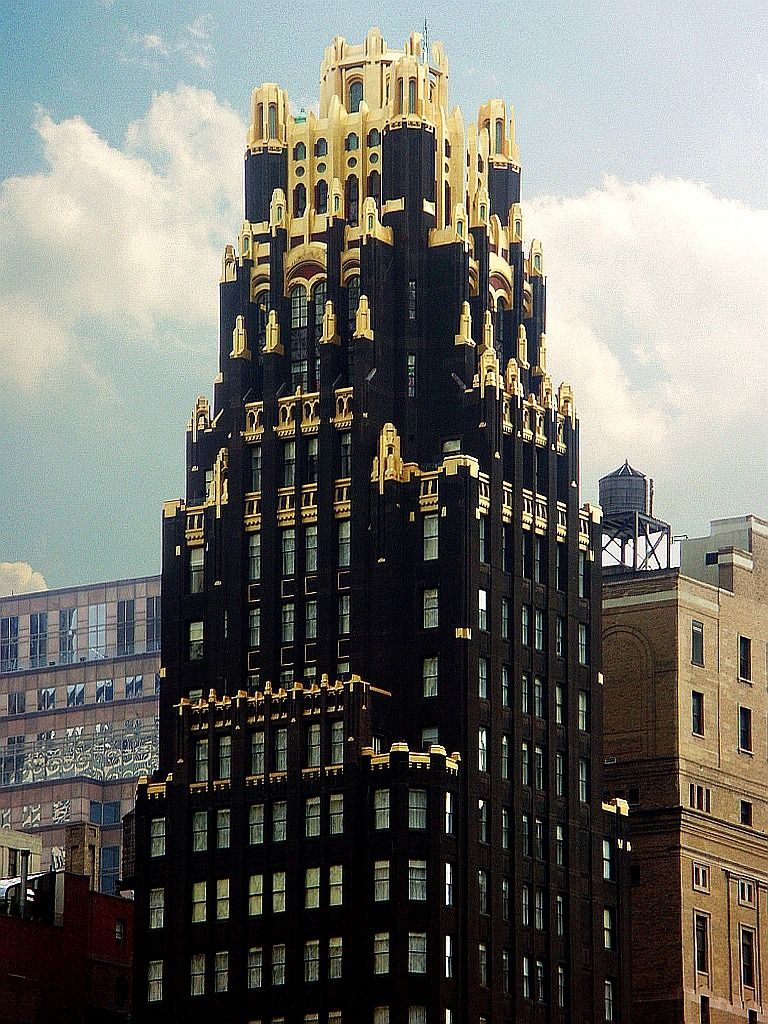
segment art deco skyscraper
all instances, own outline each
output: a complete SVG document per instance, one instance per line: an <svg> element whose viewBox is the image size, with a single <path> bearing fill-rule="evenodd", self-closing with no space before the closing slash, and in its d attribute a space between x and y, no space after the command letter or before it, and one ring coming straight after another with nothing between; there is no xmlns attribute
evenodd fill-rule
<svg viewBox="0 0 768 1024"><path fill-rule="evenodd" d="M524 252L519 160L510 113L501 101L489 101L469 127L448 103L446 57L438 43L426 57L416 34L397 52L373 29L361 46L334 39L322 62L319 114L291 116L286 92L271 83L254 90L245 164L245 217L237 246L225 249L221 279L220 366L212 404L199 398L187 433L187 498L164 506L161 771L140 785L135 823L137 955L136 1013L141 1021L221 1019L266 1024L452 1024L625 1019L625 814L602 805L599 513L579 505L577 424L570 387L555 389L546 367L544 258L537 242Z"/></svg>

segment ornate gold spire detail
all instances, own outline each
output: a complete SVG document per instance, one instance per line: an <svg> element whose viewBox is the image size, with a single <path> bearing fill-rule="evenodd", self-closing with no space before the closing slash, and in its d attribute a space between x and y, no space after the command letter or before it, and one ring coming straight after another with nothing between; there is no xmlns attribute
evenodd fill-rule
<svg viewBox="0 0 768 1024"><path fill-rule="evenodd" d="M472 321L469 302L465 301L462 304L459 325L459 333L455 335L455 345L466 345L474 347L475 343L472 338Z"/></svg>
<svg viewBox="0 0 768 1024"><path fill-rule="evenodd" d="M371 316L369 303L366 295L361 294L356 314L354 336L356 338L364 338L369 340L373 340L374 336L371 326Z"/></svg>
<svg viewBox="0 0 768 1024"><path fill-rule="evenodd" d="M229 356L232 358L243 358L249 360L251 359L251 353L248 347L248 342L244 319L242 315L236 316L235 326L233 332L233 346Z"/></svg>
<svg viewBox="0 0 768 1024"><path fill-rule="evenodd" d="M280 330L276 310L270 310L266 327L266 339L264 349L264 353L275 353L280 355L284 355L284 349L280 339Z"/></svg>

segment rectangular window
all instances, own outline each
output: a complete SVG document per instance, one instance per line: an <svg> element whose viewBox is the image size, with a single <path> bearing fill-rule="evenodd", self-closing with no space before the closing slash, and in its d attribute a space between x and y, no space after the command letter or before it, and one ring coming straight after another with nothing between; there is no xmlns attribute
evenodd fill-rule
<svg viewBox="0 0 768 1024"><path fill-rule="evenodd" d="M409 859L409 900L418 901L426 901L427 897L427 867L426 860L413 859Z"/></svg>
<svg viewBox="0 0 768 1024"><path fill-rule="evenodd" d="M529 927L531 922L530 913L530 885L526 884L522 885L521 910L521 919L523 927Z"/></svg>
<svg viewBox="0 0 768 1024"><path fill-rule="evenodd" d="M376 860L374 863L374 901L387 901L390 897L390 866L388 860Z"/></svg>
<svg viewBox="0 0 768 1024"><path fill-rule="evenodd" d="M486 521L486 517L481 515L478 521L479 551L479 558L481 563L487 563L487 536L486 529L487 525Z"/></svg>
<svg viewBox="0 0 768 1024"><path fill-rule="evenodd" d="M603 916L604 945L607 950L611 950L615 948L615 913L613 908L605 906Z"/></svg>
<svg viewBox="0 0 768 1024"><path fill-rule="evenodd" d="M752 677L751 666L751 639L744 636L739 636L738 644L739 660L739 679L746 681L751 681Z"/></svg>
<svg viewBox="0 0 768 1024"><path fill-rule="evenodd" d="M249 565L249 581L258 581L261 576L261 534L258 532L249 534L249 547L248 551Z"/></svg>
<svg viewBox="0 0 768 1024"><path fill-rule="evenodd" d="M149 929L162 929L164 925L164 896L165 892L164 888L152 888L149 892Z"/></svg>
<svg viewBox="0 0 768 1024"><path fill-rule="evenodd" d="M544 767L545 757L543 748L537 745L534 749L534 779L535 787L540 790L544 790Z"/></svg>
<svg viewBox="0 0 768 1024"><path fill-rule="evenodd" d="M331 723L331 752L330 763L334 765L344 764L344 749L345 745L344 738L344 723L340 719Z"/></svg>
<svg viewBox="0 0 768 1024"><path fill-rule="evenodd" d="M47 667L48 651L47 637L48 625L48 612L30 613L30 636L29 640L30 668L40 668Z"/></svg>
<svg viewBox="0 0 768 1024"><path fill-rule="evenodd" d="M753 823L753 806L751 801L741 800L740 803L740 820L741 824L751 827Z"/></svg>
<svg viewBox="0 0 768 1024"><path fill-rule="evenodd" d="M697 972L706 974L709 970L709 941L708 930L709 922L708 917L702 914L696 914L694 919L695 931L695 963Z"/></svg>
<svg viewBox="0 0 768 1024"><path fill-rule="evenodd" d="M350 431L346 430L341 433L340 438L340 478L347 479L351 477L352 436Z"/></svg>
<svg viewBox="0 0 768 1024"><path fill-rule="evenodd" d="M307 444L307 470L305 483L312 484L316 484L318 477L318 437L309 437Z"/></svg>
<svg viewBox="0 0 768 1024"><path fill-rule="evenodd" d="M488 736L486 727L480 727L478 730L478 770L485 773L488 769Z"/></svg>
<svg viewBox="0 0 768 1024"><path fill-rule="evenodd" d="M341 906L343 901L343 865L331 865L329 869L329 906Z"/></svg>
<svg viewBox="0 0 768 1024"><path fill-rule="evenodd" d="M502 704L505 708L510 706L511 687L510 682L510 671L509 666L504 665L502 668Z"/></svg>
<svg viewBox="0 0 768 1024"><path fill-rule="evenodd" d="M204 881L193 882L192 891L192 908L191 917L192 923L204 923L206 919L207 883Z"/></svg>
<svg viewBox="0 0 768 1024"><path fill-rule="evenodd" d="M343 793L331 793L329 803L329 833L332 835L343 833Z"/></svg>
<svg viewBox="0 0 768 1024"><path fill-rule="evenodd" d="M75 684L67 685L67 707L83 706L85 702L85 686L82 682Z"/></svg>
<svg viewBox="0 0 768 1024"><path fill-rule="evenodd" d="M150 857L158 857L165 855L166 821L165 817L157 817L150 820Z"/></svg>
<svg viewBox="0 0 768 1024"><path fill-rule="evenodd" d="M579 598L588 598L588 576L587 557L585 552L579 552L578 561L578 594Z"/></svg>
<svg viewBox="0 0 768 1024"><path fill-rule="evenodd" d="M204 627L203 621L191 621L188 625L188 657L190 661L198 661L203 659Z"/></svg>
<svg viewBox="0 0 768 1024"><path fill-rule="evenodd" d="M284 443L283 450L283 478L282 485L286 488L291 488L295 486L296 445L295 441L289 440Z"/></svg>
<svg viewBox="0 0 768 1024"><path fill-rule="evenodd" d="M522 851L524 856L531 856L531 825L530 816L527 812L523 812L521 818L521 829Z"/></svg>
<svg viewBox="0 0 768 1024"><path fill-rule="evenodd" d="M616 1020L615 1011L615 1000L614 983L612 979L606 979L604 985L604 1016L606 1024L612 1024Z"/></svg>
<svg viewBox="0 0 768 1024"><path fill-rule="evenodd" d="M544 931L545 925L544 890L537 887L535 890L535 909L534 926L537 930Z"/></svg>
<svg viewBox="0 0 768 1024"><path fill-rule="evenodd" d="M436 628L438 625L438 592L437 588L425 588L423 591L423 628Z"/></svg>
<svg viewBox="0 0 768 1024"><path fill-rule="evenodd" d="M192 818L192 847L194 853L207 850L207 811L194 811Z"/></svg>
<svg viewBox="0 0 768 1024"><path fill-rule="evenodd" d="M415 280L408 280L408 319L412 321L416 319L417 301L416 297L417 293L417 284Z"/></svg>
<svg viewBox="0 0 768 1024"><path fill-rule="evenodd" d="M485 657L480 657L478 663L478 696L482 699L487 699L488 693L488 661Z"/></svg>
<svg viewBox="0 0 768 1024"><path fill-rule="evenodd" d="M260 606L255 606L249 610L248 633L248 639L249 647L254 648L260 646L260 629L261 623Z"/></svg>
<svg viewBox="0 0 768 1024"><path fill-rule="evenodd" d="M612 844L610 838L603 838L602 844L603 879L607 880L613 880L613 861Z"/></svg>
<svg viewBox="0 0 768 1024"><path fill-rule="evenodd" d="M264 839L264 804L250 804L249 811L249 844L254 845L263 843Z"/></svg>
<svg viewBox="0 0 768 1024"><path fill-rule="evenodd" d="M272 947L272 985L281 985L285 984L286 953L286 948L284 944L277 944Z"/></svg>
<svg viewBox="0 0 768 1024"><path fill-rule="evenodd" d="M265 738L263 730L252 733L251 740L251 775L257 775L264 774L265 770Z"/></svg>
<svg viewBox="0 0 768 1024"><path fill-rule="evenodd" d="M486 943L479 943L478 948L478 979L481 987L488 987L488 952Z"/></svg>
<svg viewBox="0 0 768 1024"><path fill-rule="evenodd" d="M510 776L510 739L508 735L503 734L501 740L501 776L503 780L508 780Z"/></svg>
<svg viewBox="0 0 768 1024"><path fill-rule="evenodd" d="M558 937L563 937L565 932L565 897L559 893L556 898L556 933Z"/></svg>
<svg viewBox="0 0 768 1024"><path fill-rule="evenodd" d="M229 895L230 887L228 878L223 879L218 879L216 883L216 920L226 920L229 918L230 904Z"/></svg>
<svg viewBox="0 0 768 1024"><path fill-rule="evenodd" d="M564 688L562 684L558 683L555 688L555 708L556 714L555 719L557 725L564 725L564 713L565 699Z"/></svg>
<svg viewBox="0 0 768 1024"><path fill-rule="evenodd" d="M587 691L580 690L578 696L578 714L579 730L583 732L588 732L590 727L589 718L589 695Z"/></svg>
<svg viewBox="0 0 768 1024"><path fill-rule="evenodd" d="M204 547L198 546L189 549L188 554L188 585L190 594L198 594L204 592Z"/></svg>
<svg viewBox="0 0 768 1024"><path fill-rule="evenodd" d="M251 485L250 489L252 493L259 493L262 488L262 452L260 444L256 444L252 449L251 460Z"/></svg>
<svg viewBox="0 0 768 1024"><path fill-rule="evenodd" d="M488 630L488 599L487 590L480 588L478 592L478 626L480 630Z"/></svg>
<svg viewBox="0 0 768 1024"><path fill-rule="evenodd" d="M330 937L328 941L328 976L330 980L342 978L343 943L342 936L337 937ZM337 1019L340 1024L341 1020L341 1013L335 1018L332 1010L329 1014L329 1024L333 1021Z"/></svg>
<svg viewBox="0 0 768 1024"><path fill-rule="evenodd" d="M71 664L75 662L77 653L77 608L69 608L59 610L59 637L58 641L59 653L59 664ZM4 640L0 639L0 660L2 660L2 653L4 649Z"/></svg>
<svg viewBox="0 0 768 1024"><path fill-rule="evenodd" d="M527 715L531 713L531 678L529 672L523 672L521 676L521 710L523 714Z"/></svg>
<svg viewBox="0 0 768 1024"><path fill-rule="evenodd" d="M409 932L408 943L408 969L409 973L426 974L427 966L427 946L426 933L416 932Z"/></svg>
<svg viewBox="0 0 768 1024"><path fill-rule="evenodd" d="M546 705L545 682L543 678L539 676L534 676L534 713L537 718L546 718Z"/></svg>
<svg viewBox="0 0 768 1024"><path fill-rule="evenodd" d="M438 659L435 655L434 657L423 658L422 668L423 690L423 696L428 697L437 696L438 690Z"/></svg>
<svg viewBox="0 0 768 1024"><path fill-rule="evenodd" d="M697 620L692 620L691 625L691 663L698 666L704 666L704 627L703 623Z"/></svg>
<svg viewBox="0 0 768 1024"><path fill-rule="evenodd" d="M321 740L319 723L313 723L308 726L306 736L306 767L320 767L320 750Z"/></svg>
<svg viewBox="0 0 768 1024"><path fill-rule="evenodd" d="M338 602L338 631L341 636L349 635L350 631L350 595L346 593L339 595Z"/></svg>
<svg viewBox="0 0 768 1024"><path fill-rule="evenodd" d="M739 706L739 750L752 753L752 712L750 708Z"/></svg>
<svg viewBox="0 0 768 1024"><path fill-rule="evenodd" d="M222 736L219 738L218 751L218 771L217 778L222 779L229 779L231 776L232 741L230 736Z"/></svg>
<svg viewBox="0 0 768 1024"><path fill-rule="evenodd" d="M230 845L230 829L231 813L229 808L221 808L216 811L216 843L217 849L228 849Z"/></svg>
<svg viewBox="0 0 768 1024"><path fill-rule="evenodd" d="M535 857L539 860L544 860L545 856L545 831L543 819L536 818L534 822L534 845Z"/></svg>
<svg viewBox="0 0 768 1024"><path fill-rule="evenodd" d="M285 871L274 871L272 877L272 913L281 913L285 912L286 906L286 875Z"/></svg>
<svg viewBox="0 0 768 1024"><path fill-rule="evenodd" d="M691 694L691 707L692 729L694 735L704 736L704 694L694 690Z"/></svg>
<svg viewBox="0 0 768 1024"><path fill-rule="evenodd" d="M318 607L317 600L313 599L307 599L305 607L305 639L312 640L317 638L317 625Z"/></svg>
<svg viewBox="0 0 768 1024"><path fill-rule="evenodd" d="M544 611L537 608L534 615L535 631L535 649L540 652L545 650L546 630L546 616Z"/></svg>
<svg viewBox="0 0 768 1024"><path fill-rule="evenodd" d="M579 651L579 663L585 666L589 664L589 642L588 629L587 625L583 623L579 623L578 629Z"/></svg>
<svg viewBox="0 0 768 1024"><path fill-rule="evenodd" d="M565 756L563 752L557 750L555 757L555 763L556 771L555 775L556 789L556 797L564 797L565 793Z"/></svg>
<svg viewBox="0 0 768 1024"><path fill-rule="evenodd" d="M350 566L351 550L350 520L346 519L338 521L338 563L339 569Z"/></svg>
<svg viewBox="0 0 768 1024"><path fill-rule="evenodd" d="M528 956L522 956L522 994L524 998L529 999L531 998L530 960Z"/></svg>
<svg viewBox="0 0 768 1024"><path fill-rule="evenodd" d="M453 937L448 934L445 937L445 949L444 968L445 978L453 978Z"/></svg>
<svg viewBox="0 0 768 1024"><path fill-rule="evenodd" d="M710 885L709 882L709 867L704 864L693 862L693 888L700 891L709 892Z"/></svg>
<svg viewBox="0 0 768 1024"><path fill-rule="evenodd" d="M194 748L195 762L194 778L196 782L203 782L208 781L208 739L196 739Z"/></svg>
<svg viewBox="0 0 768 1024"><path fill-rule="evenodd" d="M511 813L510 809L506 807L502 809L502 847L505 851L511 849Z"/></svg>
<svg viewBox="0 0 768 1024"><path fill-rule="evenodd" d="M152 960L148 962L148 970L147 977L148 981L147 994L147 998L148 1002L157 1002L162 1000L163 996L163 960Z"/></svg>
<svg viewBox="0 0 768 1024"><path fill-rule="evenodd" d="M582 803L589 803L589 763L587 759L583 757L579 759L579 798Z"/></svg>
<svg viewBox="0 0 768 1024"><path fill-rule="evenodd" d="M193 996L200 996L205 994L205 953L196 953L191 956L190 965L190 994Z"/></svg>
<svg viewBox="0 0 768 1024"><path fill-rule="evenodd" d="M305 909L314 909L319 908L320 902L320 867L310 867L305 870L305 898L304 903Z"/></svg>
<svg viewBox="0 0 768 1024"><path fill-rule="evenodd" d="M449 792L445 794L445 800L444 823L445 834L453 834L454 826L454 794Z"/></svg>
<svg viewBox="0 0 768 1024"><path fill-rule="evenodd" d="M287 830L287 805L286 801L274 801L272 811L272 837L273 841L285 841Z"/></svg>
<svg viewBox="0 0 768 1024"><path fill-rule="evenodd" d="M124 656L133 654L135 649L135 599L117 601L117 656Z"/></svg>
<svg viewBox="0 0 768 1024"><path fill-rule="evenodd" d="M427 790L418 788L410 788L408 794L409 829L427 829ZM383 792L390 793L387 790Z"/></svg>
<svg viewBox="0 0 768 1024"><path fill-rule="evenodd" d="M0 619L0 672L12 672L17 671L19 666L18 651L18 616L5 616Z"/></svg>
<svg viewBox="0 0 768 1024"><path fill-rule="evenodd" d="M274 770L278 772L287 772L288 735L286 727L275 730L274 743Z"/></svg>
<svg viewBox="0 0 768 1024"><path fill-rule="evenodd" d="M453 906L453 864L450 862L445 862L445 893L444 891L445 906Z"/></svg>
<svg viewBox="0 0 768 1024"><path fill-rule="evenodd" d="M293 643L295 632L295 605L293 601L283 602L281 613L281 643L286 644Z"/></svg>
<svg viewBox="0 0 768 1024"><path fill-rule="evenodd" d="M263 874L254 874L249 877L248 898L248 912L250 916L261 916L263 912L263 899L264 887Z"/></svg>
<svg viewBox="0 0 768 1024"><path fill-rule="evenodd" d="M385 974L389 972L389 933L375 933L374 938L374 974Z"/></svg>
<svg viewBox="0 0 768 1024"><path fill-rule="evenodd" d="M263 985L263 947L253 947L248 950L247 963L247 984L249 989L260 989Z"/></svg>
<svg viewBox="0 0 768 1024"><path fill-rule="evenodd" d="M478 838L481 843L488 843L489 831L489 826L488 822L489 814L489 805L487 800L478 799Z"/></svg>
<svg viewBox="0 0 768 1024"><path fill-rule="evenodd" d="M521 641L524 646L529 646L531 642L530 630L531 628L531 609L529 605L523 604L521 608Z"/></svg>
<svg viewBox="0 0 768 1024"><path fill-rule="evenodd" d="M530 745L528 741L522 741L521 746L521 781L523 786L530 786L531 782L531 760Z"/></svg>
<svg viewBox="0 0 768 1024"><path fill-rule="evenodd" d="M562 616L557 616L556 623L556 656L560 658L565 658L566 640L566 619Z"/></svg>
<svg viewBox="0 0 768 1024"><path fill-rule="evenodd" d="M378 830L384 829L388 829L390 824L390 793L389 789L376 789L374 792L374 828Z"/></svg>
<svg viewBox="0 0 768 1024"><path fill-rule="evenodd" d="M109 702L114 699L114 683L112 679L104 679L96 681L96 703L102 703Z"/></svg>
<svg viewBox="0 0 768 1024"><path fill-rule="evenodd" d="M423 560L434 560L438 558L439 544L439 517L435 514L424 515L422 522L423 536Z"/></svg>
<svg viewBox="0 0 768 1024"><path fill-rule="evenodd" d="M308 524L305 528L305 572L309 573L317 571L318 532L316 524Z"/></svg>
<svg viewBox="0 0 768 1024"><path fill-rule="evenodd" d="M295 530L291 528L281 530L281 554L282 574L284 577L289 576L293 576L295 572Z"/></svg>
<svg viewBox="0 0 768 1024"><path fill-rule="evenodd" d="M17 691L8 693L7 707L8 706L8 715L20 715L25 713L26 709L26 696L24 691Z"/></svg>

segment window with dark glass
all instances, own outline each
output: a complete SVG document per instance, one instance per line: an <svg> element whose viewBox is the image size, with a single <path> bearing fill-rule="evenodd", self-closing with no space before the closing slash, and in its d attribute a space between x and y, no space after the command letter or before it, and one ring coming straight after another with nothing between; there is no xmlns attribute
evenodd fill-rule
<svg viewBox="0 0 768 1024"><path fill-rule="evenodd" d="M204 548L201 546L189 549L188 554L189 588L189 592L192 594L202 593L204 589Z"/></svg>
<svg viewBox="0 0 768 1024"><path fill-rule="evenodd" d="M47 667L47 658L48 646L47 642L48 620L47 612L30 613L30 635L29 642L30 668L36 668Z"/></svg>
<svg viewBox="0 0 768 1024"><path fill-rule="evenodd" d="M692 620L691 627L691 663L698 666L704 666L704 627L702 622L696 620Z"/></svg>
<svg viewBox="0 0 768 1024"><path fill-rule="evenodd" d="M135 599L127 599L117 601L117 656L123 656L133 654L135 649Z"/></svg>
<svg viewBox="0 0 768 1024"><path fill-rule="evenodd" d="M356 226L359 220L359 180L356 174L352 174L347 177L345 185L346 218L349 225Z"/></svg>
<svg viewBox="0 0 768 1024"><path fill-rule="evenodd" d="M739 750L747 752L752 752L752 711L749 707L739 706Z"/></svg>
<svg viewBox="0 0 768 1024"><path fill-rule="evenodd" d="M704 736L704 693L693 690L691 696L692 732L697 735Z"/></svg>
<svg viewBox="0 0 768 1024"><path fill-rule="evenodd" d="M751 639L744 636L739 636L739 678L750 682L752 677L751 668Z"/></svg>

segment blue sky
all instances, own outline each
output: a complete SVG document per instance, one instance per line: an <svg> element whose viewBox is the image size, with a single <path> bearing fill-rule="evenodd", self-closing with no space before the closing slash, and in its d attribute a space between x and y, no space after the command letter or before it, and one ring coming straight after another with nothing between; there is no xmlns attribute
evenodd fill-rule
<svg viewBox="0 0 768 1024"><path fill-rule="evenodd" d="M266 79L280 82L298 107L314 102L321 51L336 32L356 41L375 23L393 48L423 25L424 12L405 5L249 5L79 0L15 3L0 4L0 338L0 471L5 494L0 523L0 588L22 588L32 569L54 586L158 570L160 502L182 491L185 421L198 392L209 392L214 368L219 248L234 236L240 219L242 147L251 87ZM711 517L752 511L768 516L765 412L768 254L765 192L768 181L768 20L764 3L532 3L487 3L468 21L464 5L449 3L428 13L430 38L443 40L449 57L451 97L469 121L484 98L500 95L516 107L527 205L526 230L543 240L550 287L550 350L553 375L573 380L582 421L584 498L596 497L596 478L628 457L657 478L657 506L679 532L699 532Z"/></svg>

